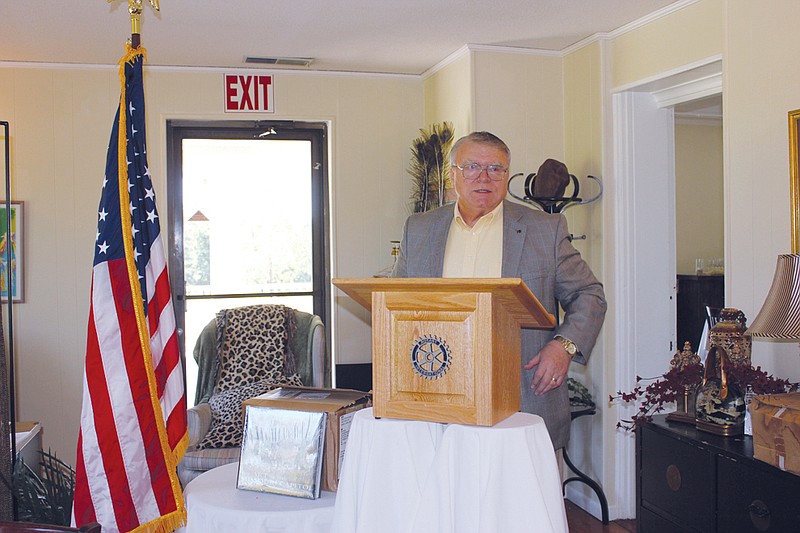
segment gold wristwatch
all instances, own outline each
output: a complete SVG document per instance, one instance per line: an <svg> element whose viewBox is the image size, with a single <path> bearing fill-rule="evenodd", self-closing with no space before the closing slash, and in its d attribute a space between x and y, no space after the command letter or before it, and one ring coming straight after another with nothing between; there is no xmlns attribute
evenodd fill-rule
<svg viewBox="0 0 800 533"><path fill-rule="evenodd" d="M557 335L553 338L562 345L570 357L571 359L578 351L577 345L570 340L560 335Z"/></svg>

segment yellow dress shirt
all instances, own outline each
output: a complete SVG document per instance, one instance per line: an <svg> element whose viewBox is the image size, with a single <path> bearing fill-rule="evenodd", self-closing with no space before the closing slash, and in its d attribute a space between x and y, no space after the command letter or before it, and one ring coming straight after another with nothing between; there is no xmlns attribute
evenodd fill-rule
<svg viewBox="0 0 800 533"><path fill-rule="evenodd" d="M503 236L503 206L501 202L494 210L480 218L473 227L469 227L464 221L456 204L454 211L454 217L447 237L443 269L443 278L501 278L502 270Z"/></svg>

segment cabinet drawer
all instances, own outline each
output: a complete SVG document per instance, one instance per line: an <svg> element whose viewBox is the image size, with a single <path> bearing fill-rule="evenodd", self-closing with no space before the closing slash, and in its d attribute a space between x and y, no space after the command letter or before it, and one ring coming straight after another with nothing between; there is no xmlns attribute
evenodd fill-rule
<svg viewBox="0 0 800 533"><path fill-rule="evenodd" d="M718 533L772 532L800 532L800 507L797 502L800 497L800 477L785 473L778 470L771 471L724 457L718 457L718 468L719 489L718 496Z"/></svg>
<svg viewBox="0 0 800 533"><path fill-rule="evenodd" d="M678 528L675 524L644 508L640 508L639 514L636 516L637 530L640 533L692 533L696 530L690 529L684 529Z"/></svg>
<svg viewBox="0 0 800 533"><path fill-rule="evenodd" d="M646 426L642 429L641 464L641 505L688 531L715 532L715 511L716 493L715 464L714 455L705 449L680 441L652 430Z"/></svg>

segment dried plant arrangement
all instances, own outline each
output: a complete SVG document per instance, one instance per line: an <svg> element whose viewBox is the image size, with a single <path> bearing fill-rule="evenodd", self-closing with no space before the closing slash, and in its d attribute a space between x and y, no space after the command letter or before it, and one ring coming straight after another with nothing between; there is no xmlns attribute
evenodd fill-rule
<svg viewBox="0 0 800 533"><path fill-rule="evenodd" d="M694 390L702 383L704 368L701 363L691 363L684 366L673 367L659 378L648 378L636 377L637 385L631 392L617 391L616 395L609 395L609 402L638 403L639 407L630 420L619 420L616 427L629 431L634 431L640 426L651 420L653 415L663 412L669 405L677 401L684 393L686 386ZM750 388L754 394L771 394L797 391L799 384L775 377L762 370L760 366L755 368L749 365L732 365L729 370L731 378L743 388ZM651 381L646 387L641 383Z"/></svg>
<svg viewBox="0 0 800 533"><path fill-rule="evenodd" d="M420 136L413 141L411 149L412 155L411 162L408 172L412 178L412 208L415 213L424 212L430 209L442 206L448 201L447 192L451 189L449 156L454 137L453 127L452 123L443 122L439 124L432 124L429 129L420 129Z"/></svg>

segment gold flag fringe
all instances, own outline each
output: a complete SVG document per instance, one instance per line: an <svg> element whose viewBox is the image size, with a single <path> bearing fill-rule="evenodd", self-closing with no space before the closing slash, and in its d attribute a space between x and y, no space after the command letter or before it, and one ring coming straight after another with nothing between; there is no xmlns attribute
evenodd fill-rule
<svg viewBox="0 0 800 533"><path fill-rule="evenodd" d="M137 321L143 360L146 370L154 412L163 414L163 410L159 401L150 345L149 331L141 298L135 296L141 292L134 257L127 252L133 250L133 239L131 229L130 214L128 208L130 201L127 183L127 118L125 64L131 64L140 55L146 62L146 51L142 46L135 48L126 42L126 54L119 60L120 93L118 141L118 186L120 194L120 211L127 268L133 297L134 309ZM174 450L170 449L164 416L156 420L161 447L164 455L173 493L175 497L176 511L160 517L140 526L133 531L137 533L168 533L186 523L186 512L181 485L177 475L177 464L185 452L188 444L188 431L183 437Z"/></svg>

